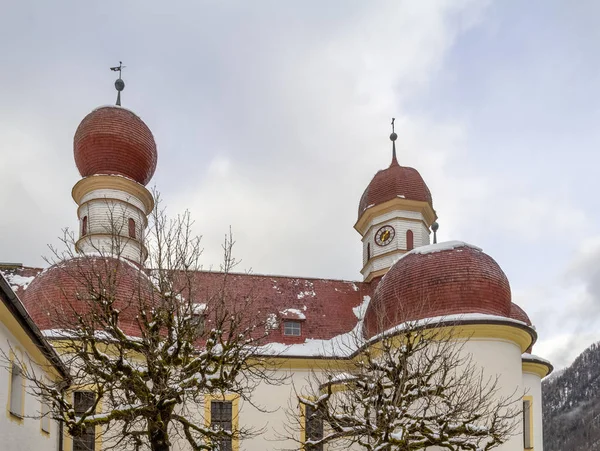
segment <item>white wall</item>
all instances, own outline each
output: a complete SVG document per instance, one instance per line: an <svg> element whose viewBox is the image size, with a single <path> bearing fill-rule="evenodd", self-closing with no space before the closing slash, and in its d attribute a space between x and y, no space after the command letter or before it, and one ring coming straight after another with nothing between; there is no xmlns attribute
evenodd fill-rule
<svg viewBox="0 0 600 451"><path fill-rule="evenodd" d="M398 257L407 251L407 247L406 234L409 229L413 232L413 241L414 247L424 246L430 244L430 235L429 230L424 223L424 219L421 213L409 211L395 211L378 216L373 221L362 239L363 245L363 263L364 269L363 274L366 278L369 273L383 269L389 268ZM375 236L380 227L385 225L389 225L393 227L395 231L395 236L391 243L385 246L380 246L375 243ZM367 262L367 248L370 243L370 251L371 261ZM378 258L373 258L385 254L385 256Z"/></svg>
<svg viewBox="0 0 600 451"><path fill-rule="evenodd" d="M9 403L8 399L10 379L10 369L6 367L3 357L0 367L0 449L10 451L53 451L58 450L58 423L51 421L49 435L41 431L41 420L37 418L24 418L20 421L10 414L8 409ZM3 353L9 354L11 348L24 352L23 344L18 342L1 321L0 324L0 348ZM41 409L41 402L31 394L25 392L24 416L38 416ZM37 365L36 370L38 374L43 374L44 370ZM26 357L24 362L29 362Z"/></svg>
<svg viewBox="0 0 600 451"><path fill-rule="evenodd" d="M102 189L92 191L84 196L78 212L79 218L79 235L82 239L78 244L79 249L88 253L93 253L99 250L103 253L120 253L124 257L141 263L145 252L142 247L147 221L142 202L130 194L117 190ZM136 239L129 238L129 227L128 222L130 218L135 220ZM120 241L121 251L111 251L114 244L114 233L124 238ZM83 218L87 216L87 233L85 237L81 237Z"/></svg>
<svg viewBox="0 0 600 451"><path fill-rule="evenodd" d="M542 398L541 379L539 375L531 373L523 373L523 384L526 390L526 395L534 397L532 406L533 410L533 446L535 451L543 451L543 436L542 413Z"/></svg>
<svg viewBox="0 0 600 451"><path fill-rule="evenodd" d="M240 425L252 426L258 429L267 426L265 433L258 437L242 442L240 449L250 451L266 451L289 448L293 449L297 444L290 440L281 442L279 435L285 432L285 425L291 426L285 412L290 405L299 413L295 400L294 389L301 392L307 384L307 380L310 376L310 371L306 369L296 369L291 372L291 378L285 386L269 386L265 384L261 384L254 393L254 399L273 413L261 413L248 404L241 404L240 419ZM464 347L464 352L472 355L474 363L483 370L486 376L494 377L498 374L500 390L496 396L504 396L508 397L524 391L521 361L521 350L517 345L511 342L493 339L483 339L475 338L468 341ZM523 451L523 438L519 435L511 438L508 442L496 449L500 451ZM535 408L541 415L541 406ZM296 436L300 437L299 429Z"/></svg>

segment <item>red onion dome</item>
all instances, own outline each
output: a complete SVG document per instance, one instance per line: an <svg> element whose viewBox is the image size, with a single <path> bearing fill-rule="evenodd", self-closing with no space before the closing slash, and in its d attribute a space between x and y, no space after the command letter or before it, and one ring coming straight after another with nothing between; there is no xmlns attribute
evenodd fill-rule
<svg viewBox="0 0 600 451"><path fill-rule="evenodd" d="M378 171L369 184L360 199L358 215L360 217L366 209L383 203L399 197L411 200L422 201L429 203L432 207L432 197L430 192L419 172L413 168L400 166L394 156L390 166L386 169Z"/></svg>
<svg viewBox="0 0 600 451"><path fill-rule="evenodd" d="M135 317L139 312L139 297L150 300L152 296L151 284L146 274L132 263L124 260L108 257L79 257L53 265L39 274L27 288L22 300L29 314L41 330L55 329L59 330L72 328L76 324L75 319L78 315L85 315L90 312L94 303L92 293L104 293L106 298L113 299L115 308L119 310L119 327L127 334L135 336L140 334Z"/></svg>
<svg viewBox="0 0 600 451"><path fill-rule="evenodd" d="M139 183L145 185L151 180L157 165L157 148L151 131L137 115L127 109L117 106L106 106L94 110L83 119L76 131L74 138L74 156L77 167L82 177L103 174L115 174L124 176L134 180Z"/></svg>
<svg viewBox="0 0 600 451"><path fill-rule="evenodd" d="M519 306L516 304L512 303L511 306L510 314L510 318L513 319L523 322L530 326L532 325L532 323L526 312Z"/></svg>
<svg viewBox="0 0 600 451"><path fill-rule="evenodd" d="M371 337L404 322L451 315L476 313L510 317L511 309L511 293L508 279L498 264L479 248L459 241L451 241L417 248L401 257L389 270L379 284L365 314L364 329L366 336Z"/></svg>

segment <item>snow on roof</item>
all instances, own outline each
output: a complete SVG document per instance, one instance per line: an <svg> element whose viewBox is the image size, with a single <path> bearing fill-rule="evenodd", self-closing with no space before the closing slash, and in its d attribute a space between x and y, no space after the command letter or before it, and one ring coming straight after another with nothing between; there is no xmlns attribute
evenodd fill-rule
<svg viewBox="0 0 600 451"><path fill-rule="evenodd" d="M362 318L358 321L355 327L349 332L338 335L328 340L318 339L306 339L305 343L287 344L275 342L258 347L256 352L260 355L270 355L284 357L327 357L346 358L350 357L364 345L373 343L385 337L394 335L412 328L437 325L443 325L464 322L487 322L510 323L515 325L529 327L526 323L506 317L495 315L472 313L474 314L457 314L406 322L389 329L367 340L362 337ZM365 298L364 302L368 302Z"/></svg>
<svg viewBox="0 0 600 451"><path fill-rule="evenodd" d="M528 353L523 353L522 356L522 360L536 362L548 365L548 366L552 366L551 362L536 355L535 355Z"/></svg>
<svg viewBox="0 0 600 451"><path fill-rule="evenodd" d="M28 287L30 283L34 280L35 276L22 276L18 274L12 273L8 273L4 276L8 282L13 290L16 291L20 288L24 290Z"/></svg>
<svg viewBox="0 0 600 451"><path fill-rule="evenodd" d="M408 253L413 254L426 254L456 249L462 247L467 247L472 248L479 251L482 251L482 249L476 246L467 243L462 241L453 240L451 241L441 242L439 243L417 247Z"/></svg>
<svg viewBox="0 0 600 451"><path fill-rule="evenodd" d="M280 313L283 317L290 318L305 320L306 318L305 314L299 309L292 308L288 308L281 311L280 312Z"/></svg>

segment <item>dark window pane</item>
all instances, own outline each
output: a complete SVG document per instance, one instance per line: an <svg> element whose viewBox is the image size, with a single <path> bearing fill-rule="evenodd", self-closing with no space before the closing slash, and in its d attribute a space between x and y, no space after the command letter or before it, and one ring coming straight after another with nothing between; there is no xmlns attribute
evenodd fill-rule
<svg viewBox="0 0 600 451"><path fill-rule="evenodd" d="M222 429L228 431L232 430L232 401L211 401L211 428L216 429ZM216 451L232 451L232 440L229 436L221 439L212 447Z"/></svg>
<svg viewBox="0 0 600 451"><path fill-rule="evenodd" d="M321 414L310 406L306 405L305 408L305 434L306 440L318 440L323 438L323 420ZM306 451L323 451L323 443L318 445L306 445L305 447Z"/></svg>
<svg viewBox="0 0 600 451"><path fill-rule="evenodd" d="M76 391L74 394L74 410L76 415L80 415L86 412L94 405L95 399L95 393L90 391ZM95 435L93 427L89 427L82 436L77 437L73 437L73 451L95 451Z"/></svg>
<svg viewBox="0 0 600 451"><path fill-rule="evenodd" d="M284 321L284 335L289 336L300 336L301 334L301 323L297 321Z"/></svg>
<svg viewBox="0 0 600 451"><path fill-rule="evenodd" d="M532 449L532 435L530 419L531 413L531 400L523 400L523 426L524 448L527 449Z"/></svg>

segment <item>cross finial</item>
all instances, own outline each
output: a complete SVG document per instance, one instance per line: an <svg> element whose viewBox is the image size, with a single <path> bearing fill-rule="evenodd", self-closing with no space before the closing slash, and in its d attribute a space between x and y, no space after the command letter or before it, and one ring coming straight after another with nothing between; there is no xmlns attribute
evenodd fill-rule
<svg viewBox="0 0 600 451"><path fill-rule="evenodd" d="M115 82L115 87L118 92L117 98L116 105L121 106L121 101L120 94L122 90L123 90L125 86L124 82L121 77L121 73L122 71L125 67L127 67L122 65L122 61L119 61L119 66L111 67L110 70L115 72L118 71L119 73L119 77Z"/></svg>
<svg viewBox="0 0 600 451"><path fill-rule="evenodd" d="M397 164L396 153L396 149L395 142L397 139L397 135L395 132L395 118L392 118L391 123L392 128L392 132L390 136L390 140L392 141L393 145L393 153L392 166L394 163Z"/></svg>

